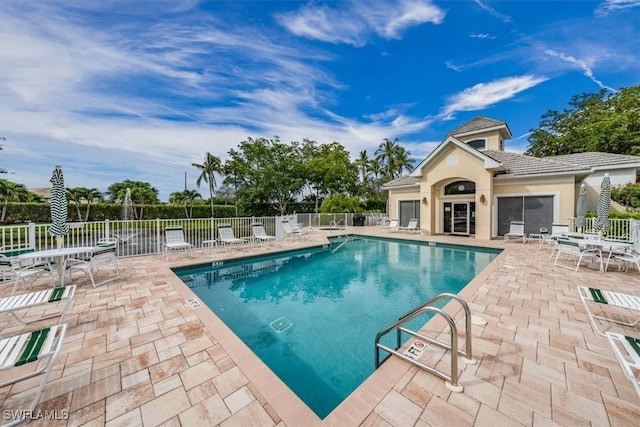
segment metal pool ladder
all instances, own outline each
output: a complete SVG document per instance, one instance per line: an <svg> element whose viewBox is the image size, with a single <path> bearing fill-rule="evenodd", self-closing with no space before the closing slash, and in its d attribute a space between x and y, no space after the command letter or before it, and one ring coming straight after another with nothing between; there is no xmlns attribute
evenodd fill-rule
<svg viewBox="0 0 640 427"><path fill-rule="evenodd" d="M476 360L472 356L471 327L471 318L469 306L466 302L455 294L444 293L438 295L405 314L396 322L377 333L375 340L375 365L376 369L392 355L397 356L445 380L448 388L455 392L463 392L463 386L458 383L459 376L458 369L458 354L462 357L463 361L468 364L475 364ZM399 352L401 345L401 337L402 331L419 339L448 350L451 358L450 367L450 374L440 371L417 360L422 352L420 348L416 349L413 344L403 353ZM449 325L451 337L450 343L445 343L406 328L404 325L408 322L425 313L431 313L442 316ZM465 351L458 349L457 328L453 318L448 313L441 309L433 306L434 303L443 299L451 299L459 302L463 309L465 317ZM380 338L395 329L397 336L395 350L379 342ZM381 362L380 358L380 349L389 353ZM414 341L414 344L419 346L418 341Z"/></svg>

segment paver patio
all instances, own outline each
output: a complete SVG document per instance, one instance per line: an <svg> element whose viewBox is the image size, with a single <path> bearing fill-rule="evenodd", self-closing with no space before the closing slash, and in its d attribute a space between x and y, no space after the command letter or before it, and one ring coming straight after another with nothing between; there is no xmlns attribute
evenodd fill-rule
<svg viewBox="0 0 640 427"><path fill-rule="evenodd" d="M631 426L640 424L640 401L631 383L623 374L605 339L593 333L576 291L577 285L588 285L628 293L640 294L640 272L619 272L613 267L605 274L582 267L578 272L552 266L549 247L498 240L483 242L465 237L400 235L372 227L354 227L349 232L505 248L503 252L459 294L471 305L472 313L487 320L487 326L473 326L475 365L459 364L464 393L452 393L440 379L396 358L391 358L324 420L320 420L204 306L188 307L185 300L196 297L171 271L170 267L326 243L327 232L315 231L303 239L289 238L273 243L230 249L204 249L188 254L172 253L168 262L160 255L120 259L121 279L96 289L78 275L74 282L79 288L65 320L69 327L65 341L36 413L65 419L52 420L34 419L32 425L89 425L128 426L134 425L309 426L520 426ZM19 409L35 390L38 378L0 389L2 409ZM38 323L25 327L4 314L0 320L0 336L10 336L43 325ZM439 350L427 350L421 357L447 372L448 363ZM436 335L444 330L442 322L432 321L424 328ZM1 286L0 296L8 296L11 286ZM44 280L36 283L35 289L45 289L48 283ZM3 411L3 424L10 413Z"/></svg>

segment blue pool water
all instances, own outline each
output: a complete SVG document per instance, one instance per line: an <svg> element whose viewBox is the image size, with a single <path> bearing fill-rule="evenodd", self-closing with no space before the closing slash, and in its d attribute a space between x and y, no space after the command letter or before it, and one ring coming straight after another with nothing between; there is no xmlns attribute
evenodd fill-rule
<svg viewBox="0 0 640 427"><path fill-rule="evenodd" d="M340 239L327 246L177 269L173 270L233 332L322 419L327 415L374 371L374 341L376 333L419 304L438 294L445 292L457 293L498 254L496 250L447 245L432 246L425 242L412 242L375 238L356 238L342 245ZM424 324L427 317L414 320ZM393 346L393 335L386 344ZM409 326L417 329L421 324Z"/></svg>

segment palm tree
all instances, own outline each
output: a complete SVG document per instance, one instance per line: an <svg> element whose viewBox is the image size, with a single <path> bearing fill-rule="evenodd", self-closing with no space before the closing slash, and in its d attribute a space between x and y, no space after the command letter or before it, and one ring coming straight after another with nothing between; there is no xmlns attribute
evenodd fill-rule
<svg viewBox="0 0 640 427"><path fill-rule="evenodd" d="M104 200L104 195L99 191L95 187L90 189L86 189L84 196L85 200L86 200L87 206L85 217L85 223L89 218L89 214L92 203L96 202L100 202Z"/></svg>
<svg viewBox="0 0 640 427"><path fill-rule="evenodd" d="M182 203L184 204L186 218L191 218L193 201L198 200L203 198L197 191L193 190L183 190L185 191L171 193L169 199L169 203L177 204Z"/></svg>
<svg viewBox="0 0 640 427"><path fill-rule="evenodd" d="M361 150L359 156L359 158L354 162L360 172L361 176L362 183L366 183L369 172L369 167L370 161L368 157L368 154L366 150Z"/></svg>
<svg viewBox="0 0 640 427"><path fill-rule="evenodd" d="M400 177L405 169L410 173L414 168L415 159L410 158L411 153L401 146L397 146L393 154L392 165L393 177Z"/></svg>
<svg viewBox="0 0 640 427"><path fill-rule="evenodd" d="M197 168L200 172L200 174L196 181L196 184L199 188L203 181L208 183L210 194L211 212L212 218L214 215L214 191L216 186L215 173L219 173L221 174L224 172L222 163L220 159L209 152L206 152L205 159L202 164L192 163L192 166Z"/></svg>
<svg viewBox="0 0 640 427"><path fill-rule="evenodd" d="M82 218L80 210L80 206L81 202L84 198L84 189L80 187L76 188L66 188L66 196L69 203L75 205L78 218L78 221L82 221Z"/></svg>
<svg viewBox="0 0 640 427"><path fill-rule="evenodd" d="M376 157L380 162L383 167L383 172L387 179L394 179L393 163L397 149L398 145L398 139L396 138L392 141L386 138L379 146L379 147L375 152Z"/></svg>

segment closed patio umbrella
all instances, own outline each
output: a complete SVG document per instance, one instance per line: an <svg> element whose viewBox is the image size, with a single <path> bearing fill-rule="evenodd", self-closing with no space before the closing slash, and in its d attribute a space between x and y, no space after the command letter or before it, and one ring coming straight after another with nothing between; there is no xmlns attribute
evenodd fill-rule
<svg viewBox="0 0 640 427"><path fill-rule="evenodd" d="M582 184L579 193L577 202L575 226L576 226L578 232L582 232L585 225L586 201L586 189L584 184Z"/></svg>
<svg viewBox="0 0 640 427"><path fill-rule="evenodd" d="M606 173L601 184L600 195L597 204L597 216L594 222L594 231L598 232L599 236L605 235L609 228L609 213L611 197L611 193L610 178L608 173Z"/></svg>
<svg viewBox="0 0 640 427"><path fill-rule="evenodd" d="M50 204L52 223L50 229L50 234L56 237L57 245L58 248L62 247L64 238L68 233L69 229L69 225L67 223L67 201L63 174L60 166L56 166L51 177L50 181L52 185Z"/></svg>

